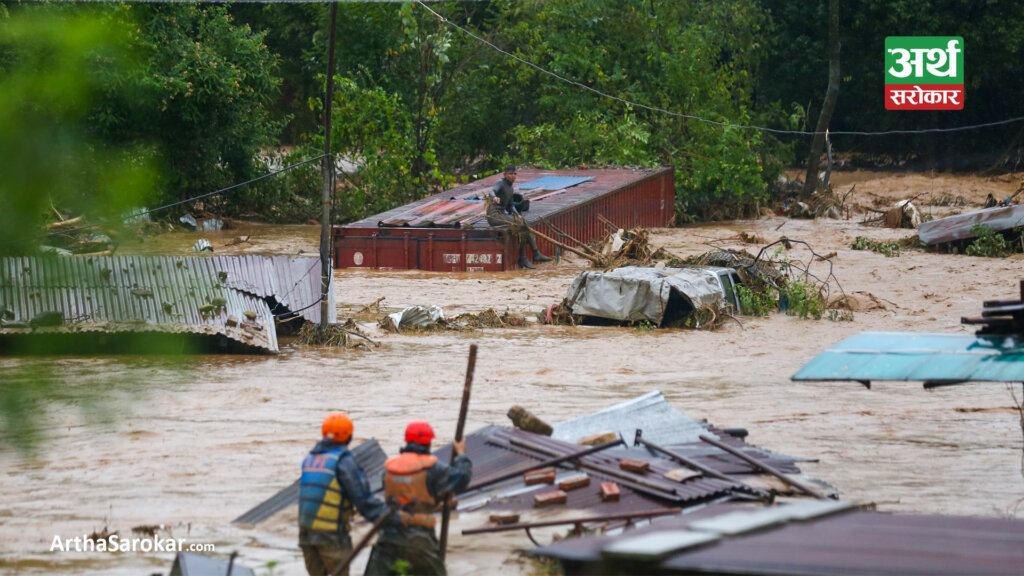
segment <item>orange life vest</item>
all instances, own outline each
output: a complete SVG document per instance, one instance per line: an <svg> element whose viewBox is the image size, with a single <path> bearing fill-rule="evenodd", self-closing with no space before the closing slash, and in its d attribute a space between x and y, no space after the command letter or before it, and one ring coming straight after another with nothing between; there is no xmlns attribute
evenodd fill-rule
<svg viewBox="0 0 1024 576"><path fill-rule="evenodd" d="M430 455L423 455L407 452L386 460L385 467L384 491L386 499L395 498L402 506L401 520L404 525L434 528L435 519L432 514L436 508L436 502L429 492L427 485L427 471L437 463L437 457Z"/></svg>

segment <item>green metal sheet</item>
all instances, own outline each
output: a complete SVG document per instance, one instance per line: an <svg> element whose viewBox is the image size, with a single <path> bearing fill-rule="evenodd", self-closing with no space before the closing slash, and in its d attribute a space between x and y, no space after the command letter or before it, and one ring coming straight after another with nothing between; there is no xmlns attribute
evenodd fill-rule
<svg viewBox="0 0 1024 576"><path fill-rule="evenodd" d="M951 383L975 381L1006 382L1024 382L1024 344L1020 336L1010 335L988 336L931 334L891 332L864 332L841 341L813 359L791 378L797 381L855 381L868 382L878 380L905 381L921 381L935 383Z"/></svg>

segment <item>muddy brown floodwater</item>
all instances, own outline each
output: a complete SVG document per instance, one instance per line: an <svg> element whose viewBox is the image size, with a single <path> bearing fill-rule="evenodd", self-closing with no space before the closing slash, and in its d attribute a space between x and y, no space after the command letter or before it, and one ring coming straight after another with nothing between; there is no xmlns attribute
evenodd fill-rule
<svg viewBox="0 0 1024 576"><path fill-rule="evenodd" d="M844 289L865 305L852 322L808 321L777 314L710 332L547 326L414 336L377 334L384 346L377 351L338 351L289 346L277 357L77 357L0 360L4 380L17 378L30 367L46 369L57 399L38 420L45 434L39 453L30 460L10 451L0 453L0 573L146 574L169 571L172 554L49 552L54 536L73 537L106 528L127 536L136 525L163 524L172 536L215 546L219 555L240 551L240 561L261 573L302 574L293 508L253 528L233 527L229 521L295 480L303 455L318 438L321 419L329 411L344 410L354 417L356 438L377 437L389 454L398 449L407 420L430 419L443 442L453 435L468 344L480 344L468 430L491 423L503 424L508 406L521 403L551 422L572 418L656 389L688 416L750 429L749 441L777 452L818 459L802 469L837 486L845 498L876 503L880 510L989 516L1023 515L1022 440L1010 392L1001 384L976 384L925 391L917 384L881 383L869 391L857 384L793 383L788 378L824 347L865 329L968 333L958 318L975 313L983 300L1015 297L1022 272L1022 254L999 260L911 251L894 258L848 248L856 235L895 241L915 232L863 227L856 216L851 221L766 219L654 231L653 242L683 256L704 252L708 243L746 230L773 241L782 234L811 242L820 253L836 251L835 271ZM413 304L440 304L449 314L490 308L532 313L561 299L582 264L567 262L533 271L487 274L449 274L406 271L337 271L336 295L342 317L382 296L391 309ZM978 203L990 192L1001 198L1016 189L1016 179L877 175L865 172L835 175L840 187L858 184L848 203L870 204L934 190ZM458 530L484 523L472 513L455 519L449 565L451 574L522 573L526 568L510 558L513 550L530 544L520 533L462 538ZM251 226L207 235L219 253L316 253L316 227ZM133 252L187 254L198 234L173 232L126 249ZM253 246L222 247L236 235L252 235ZM360 557L352 573L361 573L366 558ZM939 216L953 209L923 207ZM92 394L94 409L79 398Z"/></svg>

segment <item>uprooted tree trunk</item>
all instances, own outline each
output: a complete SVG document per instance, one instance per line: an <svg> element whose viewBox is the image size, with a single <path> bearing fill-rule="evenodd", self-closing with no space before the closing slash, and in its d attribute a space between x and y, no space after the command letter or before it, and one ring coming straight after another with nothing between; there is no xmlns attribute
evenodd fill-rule
<svg viewBox="0 0 1024 576"><path fill-rule="evenodd" d="M829 32L828 41L829 63L829 77L827 91L815 130L807 163L807 171L804 183L804 195L809 196L815 192L817 187L820 158L825 146L825 132L828 127L837 102L840 79L840 49L841 45L839 35L839 0L829 0Z"/></svg>

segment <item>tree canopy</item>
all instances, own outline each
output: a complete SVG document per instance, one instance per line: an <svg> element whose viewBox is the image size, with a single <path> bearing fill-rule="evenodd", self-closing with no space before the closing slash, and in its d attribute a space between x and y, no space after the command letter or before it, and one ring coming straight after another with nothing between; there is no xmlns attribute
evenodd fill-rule
<svg viewBox="0 0 1024 576"><path fill-rule="evenodd" d="M588 165L675 165L679 215L700 216L709 206L757 203L782 169L806 153L811 138L723 126L690 118L787 130L810 129L807 118L817 118L827 82L827 2L795 3L773 0L725 0L718 2L660 2L648 0L529 0L518 2L410 3L344 3L339 7L336 83L332 132L336 151L352 167L341 180L336 204L342 220L360 218L487 173L508 162L555 168ZM75 122L55 118L53 130L75 132L76 149L124 156L135 166L154 166L156 177L134 189L149 205L191 197L267 173L268 167L321 154L328 17L326 4L174 4L3 4L0 16L8 29L21 18L42 13L52 17L54 30L70 18L88 15L125 30L124 45L134 58L130 66L102 65L103 42L82 44L80 58L91 79L80 87L91 97L75 100ZM1024 5L1012 1L874 0L842 6L842 81L830 129L866 131L947 127L1002 120L1016 115L1017 61L1023 42ZM883 110L883 44L888 35L957 35L965 37L967 105L962 112L890 112ZM912 161L932 170L1014 165L1022 158L1019 123L979 131L884 137L835 137L837 153ZM317 170L311 166L225 195L216 206L223 214L303 221L318 214ZM59 138L44 130L30 130L20 114L25 98L4 99L8 149L49 160L40 147L25 142ZM22 82L18 66L34 40L10 35L0 50L0 68L17 73L4 82ZM51 173L24 184L36 190L60 190ZM80 186L74 194L90 198L96 188Z"/></svg>

